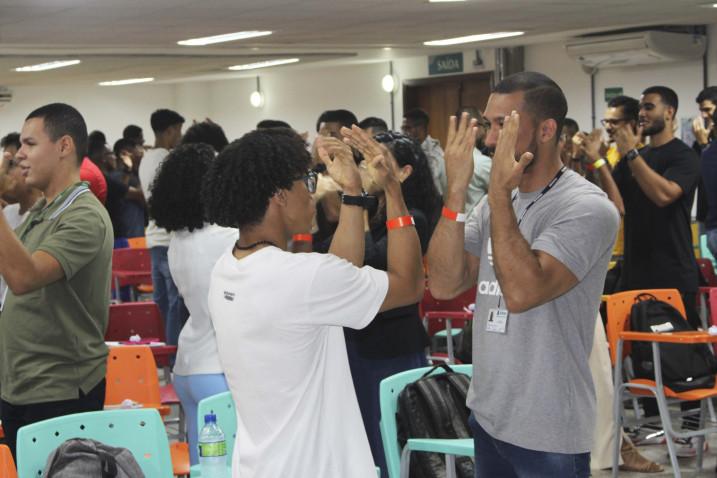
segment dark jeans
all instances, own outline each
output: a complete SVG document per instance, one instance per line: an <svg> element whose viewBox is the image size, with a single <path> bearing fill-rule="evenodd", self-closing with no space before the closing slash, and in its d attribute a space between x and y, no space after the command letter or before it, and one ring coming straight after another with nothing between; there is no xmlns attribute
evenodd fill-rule
<svg viewBox="0 0 717 478"><path fill-rule="evenodd" d="M426 354L422 351L396 357L380 359L363 358L358 352L354 343L347 338L346 342L348 358L355 390L365 428L375 465L381 468L381 477L388 477L388 472L379 425L380 417L379 388L381 380L397 373L417 368L428 366Z"/></svg>
<svg viewBox="0 0 717 478"><path fill-rule="evenodd" d="M178 292L170 273L167 254L168 247L162 246L157 246L150 248L152 267L151 271L153 284L153 300L158 306L165 324L166 342L170 345L177 345L178 341L178 337L182 326L180 299Z"/></svg>
<svg viewBox="0 0 717 478"><path fill-rule="evenodd" d="M104 406L106 383L104 377L98 384L85 395L80 389L78 399L65 400L25 405L14 405L2 400L0 413L7 444L15 458L16 454L16 443L17 433L20 428L26 425L61 416L78 413L102 410Z"/></svg>
<svg viewBox="0 0 717 478"><path fill-rule="evenodd" d="M572 454L555 453L530 450L495 439L482 428L471 413L469 424L474 436L475 460L475 478L539 478L554 477L567 478L572 477L581 478L590 476L590 453Z"/></svg>

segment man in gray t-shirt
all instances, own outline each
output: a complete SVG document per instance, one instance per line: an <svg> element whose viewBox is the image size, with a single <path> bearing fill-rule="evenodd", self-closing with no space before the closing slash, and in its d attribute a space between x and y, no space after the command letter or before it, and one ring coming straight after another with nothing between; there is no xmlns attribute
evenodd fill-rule
<svg viewBox="0 0 717 478"><path fill-rule="evenodd" d="M459 212L464 206L468 166L461 140L471 135L463 118L457 130L450 133L446 149L448 187L444 212L429 247L429 283L432 293L439 298L450 297L477 283L476 312L474 317L473 354L474 372L467 403L472 412L471 423L475 442L477 477L514 476L589 476L589 460L595 416L595 395L588 363L600 296L618 225L618 212L603 192L561 164L557 140L568 107L561 89L552 80L538 73L524 72L507 78L497 85L487 104L486 118L492 121L486 144L496 145L488 196L480 202L463 226Z"/></svg>

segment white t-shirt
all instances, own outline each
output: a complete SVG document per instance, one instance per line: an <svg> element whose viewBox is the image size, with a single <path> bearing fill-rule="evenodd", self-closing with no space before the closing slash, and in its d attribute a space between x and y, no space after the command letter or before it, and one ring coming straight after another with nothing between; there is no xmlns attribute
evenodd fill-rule
<svg viewBox="0 0 717 478"><path fill-rule="evenodd" d="M173 232L168 251L168 260L171 276L190 313L190 317L183 327L179 336L176 360L173 372L178 375L209 374L223 373L218 356L215 334L211 322L207 300L211 273L219 257L224 253L231 250L239 235L237 229L205 224L204 228L190 232L186 230Z"/></svg>
<svg viewBox="0 0 717 478"><path fill-rule="evenodd" d="M368 325L377 313L387 293L389 280L386 272L367 267L359 268L330 254L303 253L293 254L274 247L266 247L238 261L229 251L219 259L212 274L209 296L209 307L217 338L220 360L237 409L237 445L233 451L233 478L320 477L363 478L375 476L375 469L351 378L342 327L362 328Z"/></svg>
<svg viewBox="0 0 717 478"><path fill-rule="evenodd" d="M164 159L169 155L169 150L162 148L154 148L144 153L139 168L138 173L141 187L146 201L149 201L151 195L150 188L160 165ZM153 219L150 219L145 232L147 247L150 248L157 246L168 246L170 241L171 236L165 229L158 227Z"/></svg>

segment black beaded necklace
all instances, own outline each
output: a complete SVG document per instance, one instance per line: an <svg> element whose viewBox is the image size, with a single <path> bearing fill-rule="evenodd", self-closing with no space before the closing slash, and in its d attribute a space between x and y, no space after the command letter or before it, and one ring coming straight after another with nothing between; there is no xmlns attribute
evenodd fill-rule
<svg viewBox="0 0 717 478"><path fill-rule="evenodd" d="M260 245L268 245L272 246L277 247L276 244L271 241L265 240L261 240L256 242L255 242L246 246L241 246L239 245L239 241L236 241L235 246L237 250L250 250Z"/></svg>

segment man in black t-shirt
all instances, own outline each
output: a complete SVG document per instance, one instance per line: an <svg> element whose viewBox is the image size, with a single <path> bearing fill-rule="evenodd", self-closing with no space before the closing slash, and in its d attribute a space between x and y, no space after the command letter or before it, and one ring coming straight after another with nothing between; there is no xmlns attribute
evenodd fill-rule
<svg viewBox="0 0 717 478"><path fill-rule="evenodd" d="M698 288L698 270L693 250L691 228L691 211L696 187L700 177L700 158L689 146L673 136L678 100L676 93L668 87L654 86L644 90L640 101L639 124L638 132L628 128L620 128L615 133L615 142L621 158L612 174L613 184L602 184L614 202L623 201L625 214L625 239L624 262L619 286L620 290L663 288L674 288L680 291L687 311L688 319L695 326L701 325L696 310L696 295ZM642 133L650 138L649 146L637 149Z"/></svg>

